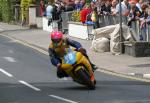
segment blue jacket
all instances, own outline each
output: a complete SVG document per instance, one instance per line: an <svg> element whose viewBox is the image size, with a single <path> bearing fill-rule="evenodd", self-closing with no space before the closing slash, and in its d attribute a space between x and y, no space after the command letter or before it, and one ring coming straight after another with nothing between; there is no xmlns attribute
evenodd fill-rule
<svg viewBox="0 0 150 103"><path fill-rule="evenodd" d="M56 52L54 47L52 45L54 44L51 43L49 47L49 54L51 62L54 66L57 66L57 64L61 63L61 59L60 58L59 53ZM63 39L63 43L64 41L67 46L66 47L72 46L73 47L77 49L78 51L80 47L81 49L82 47L82 46L79 42L72 40L68 38L64 38L66 39ZM61 52L61 51L60 50L60 52Z"/></svg>

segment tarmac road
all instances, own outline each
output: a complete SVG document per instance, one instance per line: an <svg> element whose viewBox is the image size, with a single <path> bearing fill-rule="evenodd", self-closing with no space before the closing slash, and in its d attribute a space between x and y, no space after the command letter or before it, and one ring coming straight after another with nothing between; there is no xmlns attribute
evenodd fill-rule
<svg viewBox="0 0 150 103"><path fill-rule="evenodd" d="M96 78L97 82L96 90L89 90L83 86L73 82L70 78L66 80L59 80L56 76L56 69L50 64L49 57L30 48L7 38L0 36L0 103L150 103L150 88L149 83L142 82L128 79L112 75L110 75L97 71L95 73Z"/></svg>

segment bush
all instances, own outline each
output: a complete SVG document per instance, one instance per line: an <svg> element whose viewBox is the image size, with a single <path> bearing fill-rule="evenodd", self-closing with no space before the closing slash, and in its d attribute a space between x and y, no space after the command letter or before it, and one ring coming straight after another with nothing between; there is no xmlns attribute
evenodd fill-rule
<svg viewBox="0 0 150 103"><path fill-rule="evenodd" d="M12 13L12 9L11 0L0 0L0 20L4 21L5 22L10 22L12 19L13 18Z"/></svg>
<svg viewBox="0 0 150 103"><path fill-rule="evenodd" d="M1 1L0 4L0 21L2 21L2 12Z"/></svg>
<svg viewBox="0 0 150 103"><path fill-rule="evenodd" d="M80 22L80 11L74 11L72 15L72 16L71 20L75 22Z"/></svg>

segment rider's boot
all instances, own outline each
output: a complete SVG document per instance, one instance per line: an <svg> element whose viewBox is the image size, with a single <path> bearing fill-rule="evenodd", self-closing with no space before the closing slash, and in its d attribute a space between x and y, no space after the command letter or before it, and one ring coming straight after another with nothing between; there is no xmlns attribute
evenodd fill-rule
<svg viewBox="0 0 150 103"><path fill-rule="evenodd" d="M58 69L57 70L57 76L58 78L69 77L69 76L65 71Z"/></svg>
<svg viewBox="0 0 150 103"><path fill-rule="evenodd" d="M99 68L94 64L92 62L91 64L93 72L97 69Z"/></svg>

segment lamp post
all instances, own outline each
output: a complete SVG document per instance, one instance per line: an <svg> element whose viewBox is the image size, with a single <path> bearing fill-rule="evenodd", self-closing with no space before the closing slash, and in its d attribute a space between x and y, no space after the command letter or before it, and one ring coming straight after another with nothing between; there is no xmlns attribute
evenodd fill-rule
<svg viewBox="0 0 150 103"><path fill-rule="evenodd" d="M119 22L120 26L119 32L120 42L120 52L122 55L123 51L123 45L122 40L123 42L123 38L122 35L123 37L122 28L122 11L121 0L119 0L119 16L120 24Z"/></svg>

